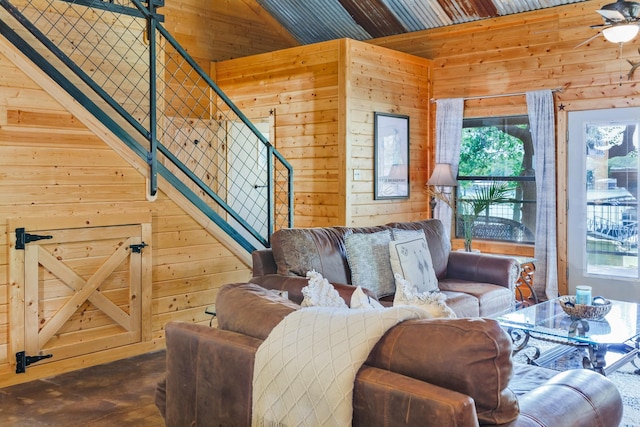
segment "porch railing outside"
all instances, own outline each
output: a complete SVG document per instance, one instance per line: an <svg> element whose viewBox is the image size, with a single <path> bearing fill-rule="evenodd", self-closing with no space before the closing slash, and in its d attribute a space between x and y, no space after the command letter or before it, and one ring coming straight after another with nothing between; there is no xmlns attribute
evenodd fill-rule
<svg viewBox="0 0 640 427"><path fill-rule="evenodd" d="M150 169L149 193L152 197L157 191L156 177L159 173L248 250L269 244L269 237L276 228L292 227L293 169L256 127L217 86L208 75L162 26L163 17L160 12L165 0L115 0L107 1L85 0L0 0L5 12L1 15L0 32L20 45L23 51L135 151L147 161Z"/></svg>
<svg viewBox="0 0 640 427"><path fill-rule="evenodd" d="M587 235L587 253L593 255L623 257L623 256L636 258L638 254L637 202L633 200L605 202L588 202L586 227Z"/></svg>

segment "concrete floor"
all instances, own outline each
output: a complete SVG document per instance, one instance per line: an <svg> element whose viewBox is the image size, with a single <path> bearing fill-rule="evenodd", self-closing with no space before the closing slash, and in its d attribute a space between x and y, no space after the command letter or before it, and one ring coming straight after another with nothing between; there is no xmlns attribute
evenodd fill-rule
<svg viewBox="0 0 640 427"><path fill-rule="evenodd" d="M0 389L0 425L4 427L77 426L160 427L164 426L164 421L154 403L155 386L165 371L165 351L160 351L123 360Z"/></svg>

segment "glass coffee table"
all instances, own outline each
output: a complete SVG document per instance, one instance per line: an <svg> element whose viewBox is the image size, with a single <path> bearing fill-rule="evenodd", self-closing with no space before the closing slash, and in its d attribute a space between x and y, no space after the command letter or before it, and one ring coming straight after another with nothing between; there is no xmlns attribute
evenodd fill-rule
<svg viewBox="0 0 640 427"><path fill-rule="evenodd" d="M640 357L640 304L611 300L612 307L609 313L601 320L572 319L563 310L557 298L522 309L500 315L495 318L511 337L514 347L514 354L526 349L529 362L541 366L547 366L567 354L580 348L585 350L582 362L584 368L591 369L605 375L614 371L625 364L631 362L639 369L637 357ZM548 350L541 352L537 340L558 344Z"/></svg>

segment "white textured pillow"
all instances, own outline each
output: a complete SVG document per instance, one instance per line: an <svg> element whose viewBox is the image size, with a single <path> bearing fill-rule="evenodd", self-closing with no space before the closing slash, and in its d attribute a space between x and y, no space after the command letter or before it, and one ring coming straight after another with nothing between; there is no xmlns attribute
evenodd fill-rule
<svg viewBox="0 0 640 427"><path fill-rule="evenodd" d="M391 240L391 234L390 230L384 230L374 233L351 233L344 236L347 259L351 271L352 285L366 288L372 291L378 298L394 294L395 286L389 255L389 243Z"/></svg>
<svg viewBox="0 0 640 427"><path fill-rule="evenodd" d="M438 290L438 283L427 242L423 230L413 232L413 237L406 238L402 240L391 241L389 245L390 261L392 270L394 275L399 275L416 287L418 292L434 291ZM396 278L396 289L398 284Z"/></svg>
<svg viewBox="0 0 640 427"><path fill-rule="evenodd" d="M372 299L364 292L360 286L358 286L351 296L350 305L350 309L382 309L384 308L380 302L374 299Z"/></svg>
<svg viewBox="0 0 640 427"><path fill-rule="evenodd" d="M392 228L392 240L399 241L422 236L426 238L424 230L404 229L396 228Z"/></svg>
<svg viewBox="0 0 640 427"><path fill-rule="evenodd" d="M319 273L314 270L310 270L306 275L308 279L308 285L302 288L303 300L301 304L302 307L310 307L314 306L325 307L348 308L348 306L335 288Z"/></svg>
<svg viewBox="0 0 640 427"><path fill-rule="evenodd" d="M442 293L438 290L434 291L421 292L417 291L416 287L406 280L400 274L394 274L397 286L393 306L418 306L424 309L436 318L455 318L457 317L454 311L446 305L446 295Z"/></svg>

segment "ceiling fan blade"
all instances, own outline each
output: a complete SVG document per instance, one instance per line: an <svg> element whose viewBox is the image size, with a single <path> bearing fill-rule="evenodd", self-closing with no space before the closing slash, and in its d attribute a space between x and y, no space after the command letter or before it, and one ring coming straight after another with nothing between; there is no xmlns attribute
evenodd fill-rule
<svg viewBox="0 0 640 427"><path fill-rule="evenodd" d="M579 45L574 46L574 49L579 47L583 45L588 43L599 36L601 34L602 30L600 30L594 35L590 37L578 44Z"/></svg>
<svg viewBox="0 0 640 427"><path fill-rule="evenodd" d="M598 12L605 20L617 22L618 21L625 21L626 19L624 15L620 12L616 10L602 9L595 11Z"/></svg>
<svg viewBox="0 0 640 427"><path fill-rule="evenodd" d="M616 11L623 15L625 19L634 18L638 18L640 15L640 3L633 1L618 0L614 3L608 4L601 7L601 10Z"/></svg>

